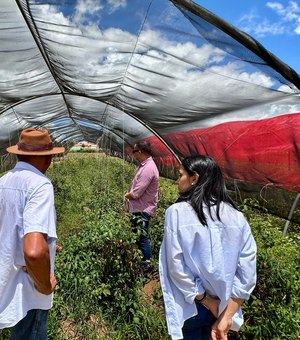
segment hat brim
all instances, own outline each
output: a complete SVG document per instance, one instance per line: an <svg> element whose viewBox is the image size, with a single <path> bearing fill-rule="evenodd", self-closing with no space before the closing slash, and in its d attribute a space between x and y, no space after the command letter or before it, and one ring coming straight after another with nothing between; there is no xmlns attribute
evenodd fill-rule
<svg viewBox="0 0 300 340"><path fill-rule="evenodd" d="M18 149L18 145L13 145L15 146L11 146L6 149L7 152L18 155L34 155L38 156L51 155L60 154L65 152L65 148L63 147L54 147L53 149L44 151L23 151Z"/></svg>

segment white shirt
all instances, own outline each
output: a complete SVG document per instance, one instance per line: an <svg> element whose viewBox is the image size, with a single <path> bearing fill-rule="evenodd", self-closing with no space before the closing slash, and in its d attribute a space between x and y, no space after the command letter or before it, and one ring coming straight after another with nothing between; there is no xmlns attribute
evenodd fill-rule
<svg viewBox="0 0 300 340"><path fill-rule="evenodd" d="M50 252L51 271L54 271L55 244L56 238L56 217L54 205L54 200L53 187L49 179L37 169L28 163L22 162L18 162L15 168L0 178L0 329L14 326L19 321L24 318L29 310L34 309L42 309L46 310L52 308L52 294L48 295L44 295L38 292L35 288L32 280L29 275L21 269L25 264L23 250L23 238L25 234L32 232L40 232L46 234Z"/></svg>
<svg viewBox="0 0 300 340"><path fill-rule="evenodd" d="M206 211L207 227L201 224L194 210L188 202L180 202L172 205L166 210L164 236L160 251L159 264L160 280L164 299L167 324L169 333L173 339L182 339L182 327L185 320L198 314L194 300L196 295L203 294L205 290L211 295L220 298L219 315L224 310L230 297L248 299L256 283L256 245L249 226L242 213L224 203L220 205L220 215L222 222L218 220L213 210L214 222ZM240 309L233 318L233 324L231 329L237 331L244 321Z"/></svg>

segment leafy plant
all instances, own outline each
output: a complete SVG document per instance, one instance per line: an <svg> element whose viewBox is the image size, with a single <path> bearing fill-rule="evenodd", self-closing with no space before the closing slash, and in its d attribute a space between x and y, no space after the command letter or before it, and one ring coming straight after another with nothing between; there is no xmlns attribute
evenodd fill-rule
<svg viewBox="0 0 300 340"><path fill-rule="evenodd" d="M300 338L300 304L299 300L300 288L300 263L299 244L294 238L284 237L274 223L275 218L271 215L265 214L249 214L249 221L258 247L257 270L258 276L257 285L250 300L246 303L244 308L246 323L242 330L247 339L296 339Z"/></svg>
<svg viewBox="0 0 300 340"><path fill-rule="evenodd" d="M163 340L168 339L162 295L159 287L148 297L142 296L143 287L151 280L158 280L158 254L163 235L165 209L177 199L177 189L173 181L160 177L160 198L156 216L150 220L150 238L152 250L151 268L153 272L148 279L142 275L141 254L136 245L137 235L132 232L128 215L123 210L123 195L128 188L134 173L134 166L121 160L96 153L84 154L70 154L64 161L56 162L48 173L54 184L58 223L59 242L64 248L56 256L56 273L58 285L54 295L54 305L50 312L49 329L49 340L71 339L140 340L152 339ZM231 332L228 339L250 340L299 339L300 335L300 276L299 233L294 232L291 236L283 237L280 231L284 221L268 214L265 209L260 207L258 202L251 199L243 202L241 206L250 223L258 248L257 268L258 276L257 285L249 301L243 304L245 323L238 334ZM0 333L0 340L9 339L9 332L3 329Z"/></svg>

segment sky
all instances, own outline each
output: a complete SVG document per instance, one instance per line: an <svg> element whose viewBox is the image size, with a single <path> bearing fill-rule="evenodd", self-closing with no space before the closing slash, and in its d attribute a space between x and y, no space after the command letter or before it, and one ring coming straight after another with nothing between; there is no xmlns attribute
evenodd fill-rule
<svg viewBox="0 0 300 340"><path fill-rule="evenodd" d="M300 73L300 1L296 0L288 1L284 0L278 1L244 0L239 1L235 0L192 0L196 3L204 7L239 29L249 34L263 45L267 49L292 68L298 73Z"/></svg>

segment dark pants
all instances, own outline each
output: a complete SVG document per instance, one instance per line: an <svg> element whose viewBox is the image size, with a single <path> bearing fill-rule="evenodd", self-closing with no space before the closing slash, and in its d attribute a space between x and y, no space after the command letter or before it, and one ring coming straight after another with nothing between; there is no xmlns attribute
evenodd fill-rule
<svg viewBox="0 0 300 340"><path fill-rule="evenodd" d="M185 321L182 329L183 335L184 340L211 340L211 328L216 319L211 312L200 303L196 303L198 314L195 316Z"/></svg>
<svg viewBox="0 0 300 340"><path fill-rule="evenodd" d="M28 311L27 315L14 326L15 327L10 328L11 334L11 340L47 340L48 316L48 310L33 309L33 310Z"/></svg>
<svg viewBox="0 0 300 340"><path fill-rule="evenodd" d="M149 225L151 216L148 214L144 212L134 212L136 213L132 213L131 222L132 228L135 233L140 232L140 236L138 242L137 241L138 247L142 252L143 256L143 257L142 261L146 261L150 259L151 255L151 252L149 236Z"/></svg>

